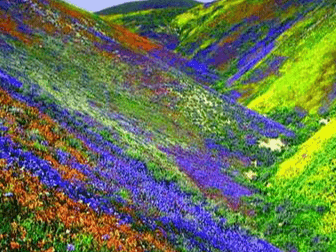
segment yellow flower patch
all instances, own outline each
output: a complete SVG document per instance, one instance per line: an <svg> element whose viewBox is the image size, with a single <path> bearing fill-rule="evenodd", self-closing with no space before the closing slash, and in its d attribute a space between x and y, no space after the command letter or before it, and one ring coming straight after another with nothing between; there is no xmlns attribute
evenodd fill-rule
<svg viewBox="0 0 336 252"><path fill-rule="evenodd" d="M283 179L294 178L298 176L303 172L305 167L310 163L315 153L319 151L326 142L328 140L332 138L336 133L336 119L332 119L327 125L322 128L312 137L307 141L301 145L298 152L291 158L287 160L281 164L277 173L276 176L277 179Z"/></svg>

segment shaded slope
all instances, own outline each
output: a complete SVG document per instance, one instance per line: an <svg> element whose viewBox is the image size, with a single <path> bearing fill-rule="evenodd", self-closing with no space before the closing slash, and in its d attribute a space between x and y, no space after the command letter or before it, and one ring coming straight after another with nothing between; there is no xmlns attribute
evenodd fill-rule
<svg viewBox="0 0 336 252"><path fill-rule="evenodd" d="M122 14L124 14L132 12L153 9L174 8L182 8L186 9L191 8L201 3L193 0L174 0L170 1L158 0L143 0L145 1L141 1L129 2L115 6L96 12L96 14L101 15Z"/></svg>
<svg viewBox="0 0 336 252"><path fill-rule="evenodd" d="M164 45L167 49L174 50L179 42L179 38L174 32L171 26L171 22L174 18L180 14L181 14L188 10L185 8L166 8L164 9L154 9L143 11L136 11L131 13L125 14L113 14L105 16L100 16L105 20L110 22L119 24L135 32L139 35L147 37L159 42Z"/></svg>

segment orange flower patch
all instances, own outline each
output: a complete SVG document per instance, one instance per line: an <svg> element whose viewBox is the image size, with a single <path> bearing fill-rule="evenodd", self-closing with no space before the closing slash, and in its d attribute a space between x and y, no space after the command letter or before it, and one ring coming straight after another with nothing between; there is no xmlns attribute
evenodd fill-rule
<svg viewBox="0 0 336 252"><path fill-rule="evenodd" d="M0 170L0 176L5 178L5 185L14 185L13 193L16 195L18 202L22 205L35 212L37 220L48 222L52 220L61 220L68 229L72 227L79 228L82 232L92 234L102 246L105 242L109 248L115 247L120 248L124 251L144 251L137 241L144 240L165 251L172 251L169 246L166 240L159 238L153 234L149 233L145 233L139 234L126 225L117 226L118 220L115 218L106 214L99 215L85 205L71 200L61 192L54 192L54 202L50 203L51 197L48 197L48 206L45 205L39 196L39 192L47 192L42 187L37 178L26 177L24 181L11 176L9 171ZM48 153L59 144L64 144L63 139L66 132L64 129L56 133L51 130L57 126L50 117L41 113L35 108L31 108L22 103L11 98L9 94L0 89L0 105L4 100L9 108L5 110L4 106L0 106L0 115L8 121L12 121L12 125L9 126L9 134L15 141L19 142L30 149L35 153L51 163L53 167L60 171L64 179L70 180L74 178L85 180L85 176L79 172L65 165L61 165ZM50 141L47 152L37 150L34 146L34 142L27 137L26 130L38 129L38 133ZM69 148L72 155L76 155L79 161L86 161L84 157L75 149ZM18 120L26 120L25 126L25 130L17 124L19 124ZM102 237L107 234L111 237L106 242ZM27 185L29 185L29 194L26 190ZM17 108L16 112L12 112L12 108Z"/></svg>
<svg viewBox="0 0 336 252"><path fill-rule="evenodd" d="M71 27L71 22L67 17L61 16L60 16L58 23L60 26L60 33L63 35L70 35L74 36L75 34L75 32L72 26Z"/></svg>
<svg viewBox="0 0 336 252"><path fill-rule="evenodd" d="M77 180L85 181L86 180L86 176L80 172L65 165L60 165L58 161L54 159L51 155L48 155L44 157L45 160L50 162L52 165L54 167L59 171L62 176L62 178L66 180L71 181L74 179L79 179Z"/></svg>
<svg viewBox="0 0 336 252"><path fill-rule="evenodd" d="M45 22L47 23L43 23L42 22L41 27L48 35L56 35L56 34L58 30L51 22Z"/></svg>
<svg viewBox="0 0 336 252"><path fill-rule="evenodd" d="M53 220L61 220L65 227L71 230L73 228L77 230L81 233L85 233L92 234L101 247L105 242L110 250L112 247L119 248L123 251L144 251L138 241L144 240L155 246L155 247L164 251L173 251L167 242L158 234L152 234L147 232L143 233L139 233L133 230L127 225L117 225L119 220L112 216L105 214L99 215L86 205L74 201L70 199L62 193L53 190L50 194L42 185L36 177L32 177L26 172L19 171L20 176L12 177L12 171L7 171L0 169L0 176L4 179L0 181L0 187L7 185L12 185L14 194L21 206L27 207L36 213L36 221L41 221L49 223ZM107 234L109 237L106 242L102 237ZM40 245L43 246L43 241L40 241ZM12 246L17 246L15 242ZM48 204L43 203L47 200Z"/></svg>
<svg viewBox="0 0 336 252"><path fill-rule="evenodd" d="M15 134L9 134L14 141L26 146L31 150L37 155L43 158L47 161L49 161L55 169L59 171L63 179L71 181L74 179L78 179L84 181L86 180L86 176L77 170L65 165L60 165L58 161L55 160L52 156L47 154L42 151L36 150L36 148L33 141L29 141L26 139L24 139L25 135L21 134L16 129Z"/></svg>
<svg viewBox="0 0 336 252"><path fill-rule="evenodd" d="M42 22L42 17L35 15L31 15L29 20L26 23L34 27L39 27L49 35L55 36L60 35L71 35L73 38L78 31L82 38L83 37L87 38L91 41L99 41L99 38L96 38L95 36L83 29L76 27L76 30L72 25L73 21L72 18L77 19L88 27L94 26L95 22L89 14L76 10L69 5L55 1L50 1L50 7L54 10L59 10L58 14L59 16L57 21L57 25L53 24L50 22ZM39 6L42 4L38 1L33 1ZM78 42L80 40L74 40Z"/></svg>
<svg viewBox="0 0 336 252"><path fill-rule="evenodd" d="M93 50L98 54L99 54L105 58L107 58L107 59L116 61L118 60L118 56L115 54L114 53L103 50L99 49L101 48L94 47Z"/></svg>
<svg viewBox="0 0 336 252"><path fill-rule="evenodd" d="M240 35L240 31L239 30L232 33L223 39L218 43L218 46L222 46L226 43L231 43L235 42L235 41L239 36Z"/></svg>
<svg viewBox="0 0 336 252"><path fill-rule="evenodd" d="M36 154L48 161L61 173L63 179L70 180L70 181L75 178L84 181L86 178L86 176L80 172L67 166L61 164L50 155L40 150L36 149L36 147L33 140L29 140L26 131L18 127L16 119L23 118L29 122L28 130L38 129L40 134L49 142L48 148L56 148L56 139L61 139L61 136L57 135L50 130L56 126L56 125L51 118L45 115L38 113L37 109L30 109L30 107L25 107L24 104L14 100L4 91L0 89L0 105L3 99L9 102L7 104L16 108L21 108L22 110L30 113L30 117L23 113L17 115L13 115L3 110L3 107L0 107L0 117L5 118L7 123L10 122L9 126L10 132L9 134L14 141L18 142L23 145L26 146ZM88 163L78 150L71 148L71 154L80 162L84 163ZM45 124L42 124L42 120Z"/></svg>
<svg viewBox="0 0 336 252"><path fill-rule="evenodd" d="M5 11L0 10L0 32L6 34L10 35L18 39L26 44L30 45L32 44L32 40L25 34L21 33L17 30L17 23L8 15L4 12Z"/></svg>
<svg viewBox="0 0 336 252"><path fill-rule="evenodd" d="M61 15L66 18L70 18L68 17L74 18L79 20L88 27L94 27L96 23L96 21L92 18L90 14L83 11L83 12L80 11L71 6L71 5L63 3L60 3L56 1L50 1L50 4L51 8L55 10L55 9L59 10Z"/></svg>
<svg viewBox="0 0 336 252"><path fill-rule="evenodd" d="M48 249L43 251L46 252L55 252L55 249L52 247L51 247Z"/></svg>
<svg viewBox="0 0 336 252"><path fill-rule="evenodd" d="M19 249L20 247L20 245L16 242L11 242L10 245L11 249Z"/></svg>
<svg viewBox="0 0 336 252"><path fill-rule="evenodd" d="M264 21L269 20L275 18L275 13L279 7L278 6L275 0L268 0L261 3L251 4L244 2L241 3L234 6L230 11L225 13L220 16L209 26L214 27L222 20L223 20L232 24L237 23L241 21L246 18L253 17L257 17L260 21ZM282 2L285 2L289 0L286 0Z"/></svg>
<svg viewBox="0 0 336 252"><path fill-rule="evenodd" d="M112 37L116 37L116 38L119 42L136 51L144 51L148 52L157 49L162 49L162 46L160 46L154 43L149 40L134 33L119 25L114 24L110 26L114 29L111 32Z"/></svg>
<svg viewBox="0 0 336 252"><path fill-rule="evenodd" d="M0 159L0 169L6 166L7 163L5 159Z"/></svg>
<svg viewBox="0 0 336 252"><path fill-rule="evenodd" d="M62 146L67 146L63 140L71 134L59 126L52 118L47 115L39 112L37 108L32 107L28 106L21 102L12 99L10 95L4 90L0 89L0 104L5 104L13 107L22 109L26 113L22 113L16 117L0 109L0 117L6 117L6 122L9 122L10 124L14 124L18 118L22 119L23 118L29 121L28 130L38 129L39 132L53 148L61 147ZM76 160L82 164L87 164L88 162L84 155L80 151L73 148L69 146L67 148L69 152ZM61 129L60 133L56 133L51 130L57 127ZM80 141L83 147L87 150L90 149L81 141ZM26 114L29 113L29 116Z"/></svg>
<svg viewBox="0 0 336 252"><path fill-rule="evenodd" d="M100 40L101 39L97 37L91 33L85 30L80 30L79 32L81 36L87 38L89 41L94 42L99 42Z"/></svg>
<svg viewBox="0 0 336 252"><path fill-rule="evenodd" d="M81 19L85 18L84 14L79 12L79 11L72 9L71 9L68 7L64 6L64 4L54 1L50 1L49 5L50 5L52 9L56 9L60 11L60 12L72 17L79 19Z"/></svg>

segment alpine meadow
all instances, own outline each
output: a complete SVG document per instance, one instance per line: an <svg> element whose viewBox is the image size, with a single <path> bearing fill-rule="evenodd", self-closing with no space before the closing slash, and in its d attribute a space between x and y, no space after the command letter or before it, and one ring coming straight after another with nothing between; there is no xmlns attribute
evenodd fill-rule
<svg viewBox="0 0 336 252"><path fill-rule="evenodd" d="M0 251L91 252L123 251L140 252L178 251L189 252L336 252L336 0L218 0L206 3L190 0L147 0L130 2L104 9L93 13L62 0L0 0Z"/></svg>

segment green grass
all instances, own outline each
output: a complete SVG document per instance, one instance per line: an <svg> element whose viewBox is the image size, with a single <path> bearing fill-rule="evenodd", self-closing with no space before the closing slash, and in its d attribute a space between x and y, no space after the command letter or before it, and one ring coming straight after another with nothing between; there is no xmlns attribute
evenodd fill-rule
<svg viewBox="0 0 336 252"><path fill-rule="evenodd" d="M243 76L241 80L236 83L232 89L249 93L239 100L248 107L261 113L266 113L280 107L285 108L304 107L310 114L316 114L327 99L328 92L330 92L336 74L334 65L335 55L334 47L335 33L332 28L334 25L334 13L331 8L324 7L308 14L306 18L299 22L281 35L277 40L276 48L262 61L251 70ZM271 75L257 83L243 84L255 70L265 68L269 58L278 56L287 57L287 59L281 66L279 70L279 76L275 75Z"/></svg>
<svg viewBox="0 0 336 252"><path fill-rule="evenodd" d="M126 27L130 30L137 33L148 32L153 32L153 31L166 33L171 34L176 34L170 25L172 20L181 13L185 12L189 8L167 8L163 9L153 9L133 12L125 14L115 14L104 16L100 16L105 20L109 22L122 25Z"/></svg>
<svg viewBox="0 0 336 252"><path fill-rule="evenodd" d="M124 14L132 13L149 9L161 9L174 8L184 8L188 9L201 4L200 2L192 0L177 0L169 2L160 0L145 0L147 1L135 2L130 2L110 7L102 10L98 12L96 12L96 14L101 15Z"/></svg>
<svg viewBox="0 0 336 252"><path fill-rule="evenodd" d="M295 247L301 251L333 251L336 247L335 239L336 221L335 194L334 190L336 166L336 140L335 135L329 134L328 125L323 127L316 133L312 135L312 131L300 140L305 142L300 146L293 145L288 148L282 153L282 157L272 167L257 167L255 170L257 174L257 179L250 181L238 180L240 183L257 187L261 190L261 194L257 194L245 200L247 204L255 209L256 215L253 217L234 216L229 212L229 223L239 223L247 228L253 233L265 238L277 246L289 250ZM294 176L279 177L282 166L299 156L305 146L313 148L319 148L317 152L312 151L310 161L305 163L302 171ZM323 145L309 144L315 139L323 139ZM318 137L325 132L325 138ZM225 214L227 214L226 210L220 210ZM333 128L332 120L329 127ZM305 150L306 153L310 154L309 150ZM309 127L303 130L309 131ZM320 241L314 243L314 239ZM313 125L313 121L309 124Z"/></svg>

